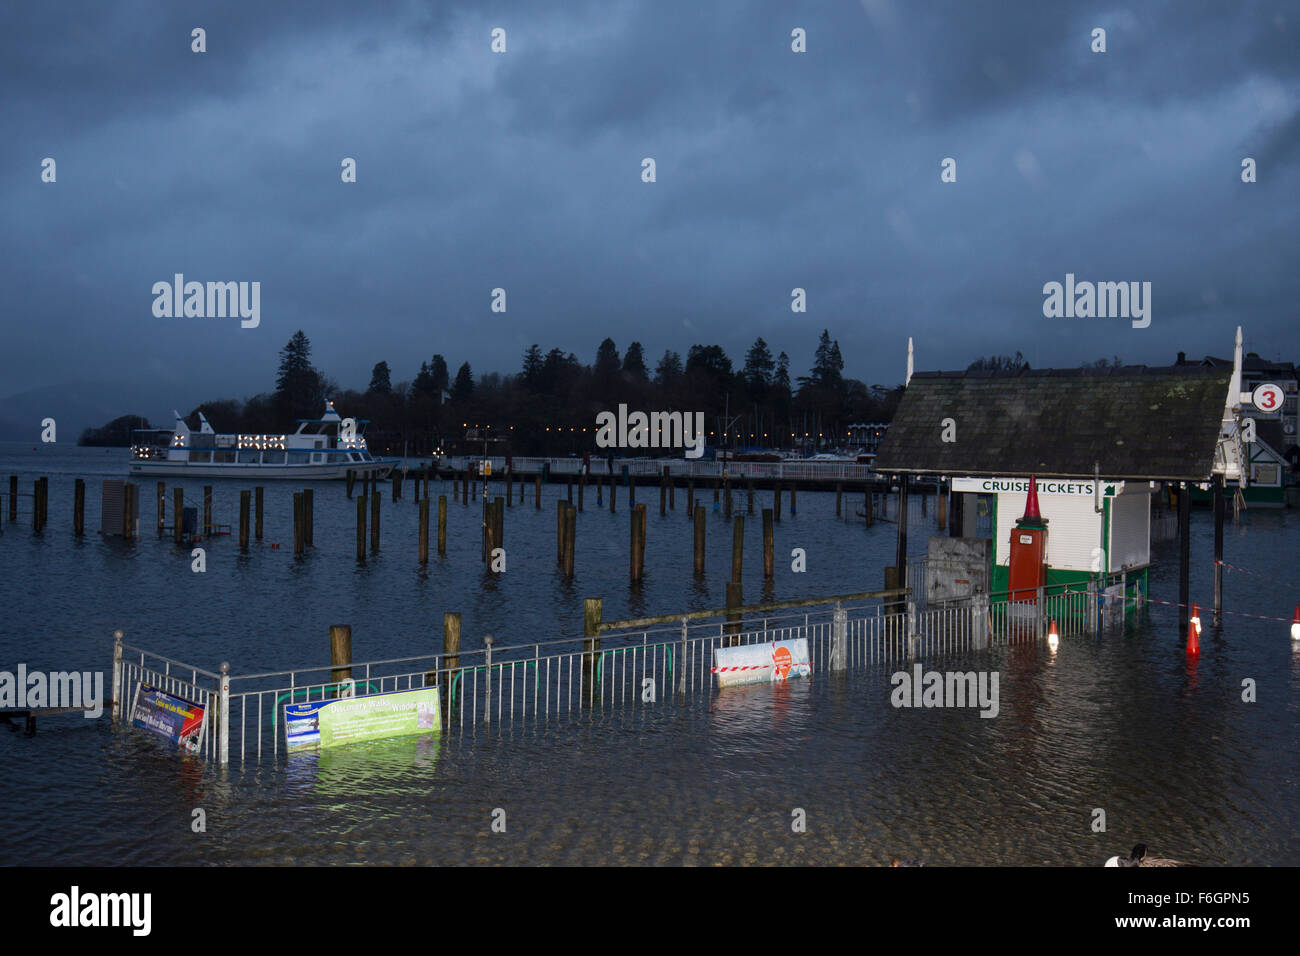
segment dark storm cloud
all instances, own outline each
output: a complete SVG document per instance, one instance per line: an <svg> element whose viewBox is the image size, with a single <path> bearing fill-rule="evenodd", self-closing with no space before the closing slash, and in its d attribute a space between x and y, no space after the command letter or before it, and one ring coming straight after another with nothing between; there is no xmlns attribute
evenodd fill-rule
<svg viewBox="0 0 1300 956"><path fill-rule="evenodd" d="M601 337L644 342L648 357L716 341L738 363L757 334L804 372L823 326L840 340L850 375L875 383L900 380L907 335L916 336L919 367L962 367L979 354L1024 350L1036 364L1068 365L1115 353L1132 362L1168 363L1176 351L1226 353L1236 324L1246 325L1248 345L1270 355L1290 348L1296 321L1299 17L1283 4L900 3L866 0L857 4L519 3L10 5L0 17L0 196L6 342L0 362L0 397L60 381L155 382L167 406L269 388L278 350L299 326L313 339L316 363L343 385L359 387L382 358L405 380L435 351L482 371L514 372L527 344L558 345L589 362ZM1120 321L1043 319L1041 286L1069 272L1091 279L1153 281L1154 323L1144 331ZM150 286L179 272L194 280L260 280L263 324L252 331L219 319L154 319ZM341 157L357 158L359 183L339 183ZM507 28L509 53L489 53L489 30ZM1244 155L1260 161L1258 184L1239 182ZM510 312L490 314L489 291L506 287ZM58 184L38 182L42 157L57 158ZM792 287L808 289L809 314L789 311ZM958 183L940 184L939 161L957 158ZM191 27L207 28L208 53L190 53ZM1108 53L1088 51L1093 26L1107 29ZM790 53L790 30L807 29L808 53ZM640 182L640 161L655 157L659 182Z"/></svg>

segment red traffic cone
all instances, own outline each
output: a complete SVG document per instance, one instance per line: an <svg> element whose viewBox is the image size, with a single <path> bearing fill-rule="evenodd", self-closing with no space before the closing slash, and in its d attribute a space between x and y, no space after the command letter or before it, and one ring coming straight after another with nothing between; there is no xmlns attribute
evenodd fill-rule
<svg viewBox="0 0 1300 956"><path fill-rule="evenodd" d="M1201 626L1199 614L1199 605L1194 603L1191 617L1189 618L1186 648L1186 656L1199 656L1199 634L1201 630Z"/></svg>
<svg viewBox="0 0 1300 956"><path fill-rule="evenodd" d="M1038 522L1042 520L1039 508L1038 496L1035 476L1031 475L1027 495L1026 506L1023 519Z"/></svg>
<svg viewBox="0 0 1300 956"><path fill-rule="evenodd" d="M1292 639L1296 641L1300 641L1300 605L1296 606L1294 615L1290 630Z"/></svg>

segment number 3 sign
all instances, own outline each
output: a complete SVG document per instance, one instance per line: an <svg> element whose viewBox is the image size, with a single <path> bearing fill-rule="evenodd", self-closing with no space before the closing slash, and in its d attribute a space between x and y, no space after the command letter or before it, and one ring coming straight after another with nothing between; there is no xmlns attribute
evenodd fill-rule
<svg viewBox="0 0 1300 956"><path fill-rule="evenodd" d="M1282 408L1284 397L1283 389L1274 383L1258 385L1251 393L1251 400L1253 405L1262 412L1277 412Z"/></svg>

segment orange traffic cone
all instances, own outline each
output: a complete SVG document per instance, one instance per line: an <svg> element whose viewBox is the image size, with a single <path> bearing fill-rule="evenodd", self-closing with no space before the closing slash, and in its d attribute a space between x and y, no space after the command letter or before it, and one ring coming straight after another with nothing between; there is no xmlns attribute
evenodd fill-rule
<svg viewBox="0 0 1300 956"><path fill-rule="evenodd" d="M1048 640L1049 648L1054 652L1059 644L1059 633L1056 620L1051 620L1049 629Z"/></svg>
<svg viewBox="0 0 1300 956"><path fill-rule="evenodd" d="M1201 630L1201 625L1199 615L1199 605L1194 603L1191 617L1189 618L1186 648L1186 656L1199 656L1199 634Z"/></svg>

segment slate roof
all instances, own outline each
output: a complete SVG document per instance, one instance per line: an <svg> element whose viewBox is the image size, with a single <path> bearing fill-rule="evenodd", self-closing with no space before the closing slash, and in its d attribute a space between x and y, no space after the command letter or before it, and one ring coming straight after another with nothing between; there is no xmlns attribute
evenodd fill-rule
<svg viewBox="0 0 1300 956"><path fill-rule="evenodd" d="M1190 366L1019 370L1015 372L974 371L914 373L874 461L876 471L981 476L1092 477L1096 461L1104 478L1209 481L1232 369ZM956 442L941 441L945 418L954 419Z"/></svg>

